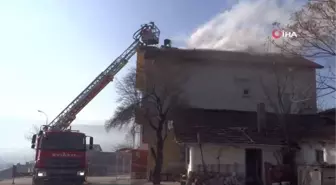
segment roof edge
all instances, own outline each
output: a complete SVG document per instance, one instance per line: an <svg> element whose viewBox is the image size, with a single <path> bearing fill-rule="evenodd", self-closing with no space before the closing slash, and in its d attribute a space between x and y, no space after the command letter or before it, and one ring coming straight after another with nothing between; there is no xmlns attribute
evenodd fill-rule
<svg viewBox="0 0 336 185"><path fill-rule="evenodd" d="M301 62L298 66L320 69L324 68L324 66L305 58L296 56L297 57L288 57L281 54L273 53L252 53L240 51L219 50L217 49L192 49L170 48L161 48L150 46L140 46L138 51L147 52L145 55L145 59L152 59L157 57L161 54L166 54L170 57L172 56L180 58L183 54L187 54L190 56L183 56L186 57L195 57L197 58L204 57L204 54L200 54L197 52L211 52L214 54L232 54L234 53L240 56L245 55L247 56L245 57L254 57L252 56L259 57L281 57L286 58L289 60L301 60ZM228 60L221 59L219 60L226 61ZM306 61L307 63L305 64L302 62ZM177 55L172 55L172 52ZM193 55L198 53L198 56Z"/></svg>

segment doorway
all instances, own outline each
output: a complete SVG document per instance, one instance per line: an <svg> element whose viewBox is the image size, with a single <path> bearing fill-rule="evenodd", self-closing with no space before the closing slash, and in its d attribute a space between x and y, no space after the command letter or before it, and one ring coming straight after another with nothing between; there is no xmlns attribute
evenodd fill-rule
<svg viewBox="0 0 336 185"><path fill-rule="evenodd" d="M245 174L246 180L246 185L262 185L262 150L260 149L252 148L248 148L250 149L245 149L245 170L246 176Z"/></svg>

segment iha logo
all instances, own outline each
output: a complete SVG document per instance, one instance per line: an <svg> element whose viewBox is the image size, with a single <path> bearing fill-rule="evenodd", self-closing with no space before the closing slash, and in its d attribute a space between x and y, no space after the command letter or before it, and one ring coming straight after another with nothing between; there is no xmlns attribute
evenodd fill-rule
<svg viewBox="0 0 336 185"><path fill-rule="evenodd" d="M276 29L272 31L272 37L275 39L279 39L277 38L283 37L288 38L297 37L297 34L294 32L292 32L281 30Z"/></svg>

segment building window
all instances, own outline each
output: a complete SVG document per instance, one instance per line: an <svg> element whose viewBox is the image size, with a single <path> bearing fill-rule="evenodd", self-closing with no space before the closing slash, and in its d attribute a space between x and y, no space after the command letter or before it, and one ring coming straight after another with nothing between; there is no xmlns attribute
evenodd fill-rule
<svg viewBox="0 0 336 185"><path fill-rule="evenodd" d="M250 97L251 95L250 86L251 88L251 79L245 76L246 77L234 77L234 82L237 88L238 92L242 92L242 97Z"/></svg>
<svg viewBox="0 0 336 185"><path fill-rule="evenodd" d="M318 163L324 163L324 151L322 150L315 150L315 155L317 164Z"/></svg>
<svg viewBox="0 0 336 185"><path fill-rule="evenodd" d="M248 88L244 88L243 91L243 97L249 97L250 95L250 90Z"/></svg>
<svg viewBox="0 0 336 185"><path fill-rule="evenodd" d="M169 119L168 123L167 127L168 125L168 130L172 130L173 128L173 122L174 121L170 120Z"/></svg>

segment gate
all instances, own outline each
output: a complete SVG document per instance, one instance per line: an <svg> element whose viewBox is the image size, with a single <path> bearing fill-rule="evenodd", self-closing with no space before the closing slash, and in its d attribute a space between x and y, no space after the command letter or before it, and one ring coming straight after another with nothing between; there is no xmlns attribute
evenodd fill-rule
<svg viewBox="0 0 336 185"><path fill-rule="evenodd" d="M128 178L133 179L146 179L147 175L147 162L148 152L147 150L131 149L125 149L123 150L119 150L117 155L118 161L118 165L116 165L118 176L120 176L120 175L124 177L128 176Z"/></svg>
<svg viewBox="0 0 336 185"><path fill-rule="evenodd" d="M148 154L147 150L131 149L122 149L115 152L107 152L95 151L87 153L88 167L88 176L114 176L120 179L146 179L147 175L147 158Z"/></svg>
<svg viewBox="0 0 336 185"><path fill-rule="evenodd" d="M130 175L130 157L126 154L122 154L118 152L109 152L93 151L87 153L88 167L88 175L91 176L124 176L128 174L129 177Z"/></svg>
<svg viewBox="0 0 336 185"><path fill-rule="evenodd" d="M126 152L122 151L118 151L117 153L116 151L116 161L115 170L116 174L115 174L117 179L130 179L131 177L131 167L132 157L131 153Z"/></svg>

